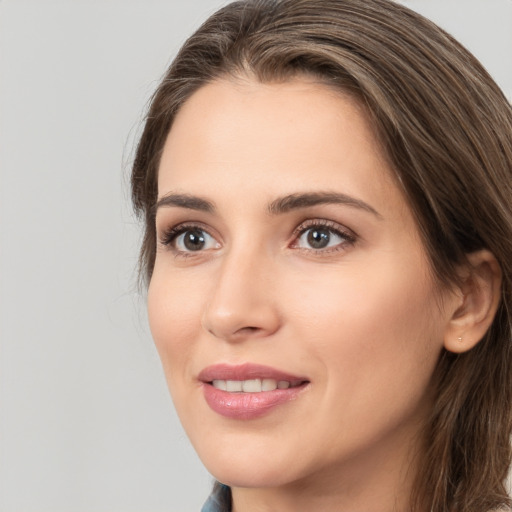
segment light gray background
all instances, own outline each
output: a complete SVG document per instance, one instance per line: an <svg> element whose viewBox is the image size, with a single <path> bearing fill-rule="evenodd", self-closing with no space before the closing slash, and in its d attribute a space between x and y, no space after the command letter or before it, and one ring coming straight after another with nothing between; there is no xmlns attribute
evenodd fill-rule
<svg viewBox="0 0 512 512"><path fill-rule="evenodd" d="M213 0L4 0L0 2L0 418L0 511L5 512L65 512L198 511L208 492L211 480L192 450L173 411L158 360L146 326L144 299L135 292L135 269L139 231L130 210L127 171L145 103L178 46L205 17L224 2ZM461 39L482 61L512 98L512 0L403 0L406 4L432 18Z"/></svg>

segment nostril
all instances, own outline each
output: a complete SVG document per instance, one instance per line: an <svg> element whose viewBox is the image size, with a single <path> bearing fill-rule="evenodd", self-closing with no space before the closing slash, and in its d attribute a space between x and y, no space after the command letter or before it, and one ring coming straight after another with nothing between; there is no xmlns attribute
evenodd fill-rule
<svg viewBox="0 0 512 512"><path fill-rule="evenodd" d="M241 333L245 332L247 333L251 332L255 332L261 330L257 327L249 326L242 328L237 331Z"/></svg>

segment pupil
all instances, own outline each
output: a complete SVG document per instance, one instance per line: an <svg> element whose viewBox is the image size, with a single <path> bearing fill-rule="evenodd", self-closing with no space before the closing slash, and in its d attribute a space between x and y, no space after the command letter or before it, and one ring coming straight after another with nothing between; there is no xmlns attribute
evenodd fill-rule
<svg viewBox="0 0 512 512"><path fill-rule="evenodd" d="M324 229L315 229L310 231L307 238L309 245L313 248L318 249L325 248L329 243L330 239L330 235L328 230Z"/></svg>
<svg viewBox="0 0 512 512"><path fill-rule="evenodd" d="M205 244L205 238L203 234L200 230L194 230L192 231L188 231L185 235L184 240L184 244L187 249L191 251L196 251L202 249Z"/></svg>

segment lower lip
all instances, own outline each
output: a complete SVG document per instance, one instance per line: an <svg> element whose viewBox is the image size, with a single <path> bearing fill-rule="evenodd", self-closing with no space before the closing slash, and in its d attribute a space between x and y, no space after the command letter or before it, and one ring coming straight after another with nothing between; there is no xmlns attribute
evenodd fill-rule
<svg viewBox="0 0 512 512"><path fill-rule="evenodd" d="M301 392L305 389L307 383L292 388L252 393L245 393L241 392L235 393L221 390L208 383L203 383L203 390L205 399L210 408L215 412L225 417L235 419L248 420L257 418L269 413L278 406L296 399Z"/></svg>

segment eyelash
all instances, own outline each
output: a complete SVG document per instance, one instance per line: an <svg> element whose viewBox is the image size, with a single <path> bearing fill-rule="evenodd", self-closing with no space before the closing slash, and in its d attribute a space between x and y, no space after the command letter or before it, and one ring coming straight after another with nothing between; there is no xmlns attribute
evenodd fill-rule
<svg viewBox="0 0 512 512"><path fill-rule="evenodd" d="M312 219L302 223L294 230L293 235L294 241L291 246L296 247L301 237L306 233L315 228L321 228L337 236L344 241L333 247L320 249L308 248L297 248L300 250L325 255L336 252L346 250L347 246L353 246L357 240L357 236L351 231L332 221L321 219Z"/></svg>
<svg viewBox="0 0 512 512"><path fill-rule="evenodd" d="M349 246L353 246L357 241L357 237L353 232L343 228L335 222L322 219L313 219L302 222L292 233L293 241L289 246L298 250L318 254L328 254L344 250ZM195 251L182 251L173 246L179 236L189 231L196 230L206 233L210 237L215 239L204 226L199 223L193 223L189 224L180 224L164 231L159 239L161 245L173 251L177 257L189 257L193 256ZM314 228L321 228L343 239L342 242L331 248L324 248L320 249L310 248L300 248L296 246L302 236ZM205 251L197 251L198 253Z"/></svg>
<svg viewBox="0 0 512 512"><path fill-rule="evenodd" d="M182 256L186 257L192 255L193 251L181 251L172 246L178 237L188 231L198 230L208 234L210 237L214 238L208 231L206 228L199 223L192 223L190 224L180 224L169 229L163 232L159 240L161 245L170 249L174 251L177 256Z"/></svg>

